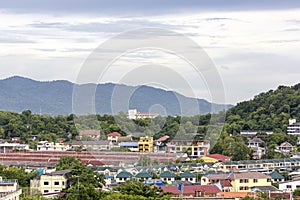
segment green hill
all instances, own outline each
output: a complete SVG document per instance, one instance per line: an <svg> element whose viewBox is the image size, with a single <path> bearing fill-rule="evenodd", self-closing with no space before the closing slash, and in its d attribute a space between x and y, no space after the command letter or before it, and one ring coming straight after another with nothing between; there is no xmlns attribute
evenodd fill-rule
<svg viewBox="0 0 300 200"><path fill-rule="evenodd" d="M275 90L271 90L267 92L255 96L252 100L246 101L239 103L234 107L228 110L227 115L226 122L234 128L233 132L241 130L272 130L275 132L285 132L288 123L288 119L295 118L299 121L300 119L300 83L294 86L280 86Z"/></svg>

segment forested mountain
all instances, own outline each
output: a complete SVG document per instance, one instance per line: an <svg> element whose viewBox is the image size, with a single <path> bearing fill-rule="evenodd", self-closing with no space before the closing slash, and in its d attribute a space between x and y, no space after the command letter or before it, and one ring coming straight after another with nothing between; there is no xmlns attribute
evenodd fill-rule
<svg viewBox="0 0 300 200"><path fill-rule="evenodd" d="M288 155L284 155L275 151L275 147L285 141L287 141L296 146L297 137L292 135L287 135L286 130L289 118L296 118L299 122L300 118L300 84L293 86L280 86L275 90L271 90L256 96L251 100L239 103L234 107L228 110L226 114L227 115L223 130L215 146L211 149L211 153L219 153L232 156L232 160L240 160L251 159L253 151L246 146L248 139L243 137L239 134L241 130L261 130L262 132L257 134L264 142L263 146L267 148L267 152L264 156L264 158L281 158L290 156ZM275 133L269 135L263 133L264 130L271 130Z"/></svg>
<svg viewBox="0 0 300 200"><path fill-rule="evenodd" d="M167 115L188 115L205 114L210 112L212 104L204 99L197 99L186 97L177 93L147 86L131 86L108 83L98 85L88 84L80 86L76 85L77 88L92 87L96 86L95 101L95 106L97 114L106 114L117 113L120 111L127 111L128 107L137 109L138 111L145 112L149 111L153 105L161 105L165 108ZM72 103L74 84L67 81L62 81L40 82L18 76L0 80L0 110L7 110L20 113L24 110L30 110L34 113L57 115L61 114L65 115L73 113L72 107ZM230 105L222 105L214 104L214 111L216 112L233 106ZM117 106L112 111L112 102L117 102ZM118 88L118 97L113 93L115 88ZM130 95L130 99L122 98Z"/></svg>
<svg viewBox="0 0 300 200"><path fill-rule="evenodd" d="M239 103L234 107L227 111L227 117L226 122L232 126L236 131L242 130L272 130L275 132L285 132L290 118L296 118L298 122L300 119L300 84L293 86L280 86L275 90L271 90L267 92L255 96L252 100L246 101Z"/></svg>

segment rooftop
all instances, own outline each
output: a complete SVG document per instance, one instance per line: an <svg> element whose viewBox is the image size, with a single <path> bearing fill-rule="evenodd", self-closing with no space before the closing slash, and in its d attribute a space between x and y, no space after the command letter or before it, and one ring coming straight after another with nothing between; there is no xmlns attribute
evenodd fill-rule
<svg viewBox="0 0 300 200"><path fill-rule="evenodd" d="M113 132L106 135L109 137L120 137L123 136L119 133L117 132Z"/></svg>

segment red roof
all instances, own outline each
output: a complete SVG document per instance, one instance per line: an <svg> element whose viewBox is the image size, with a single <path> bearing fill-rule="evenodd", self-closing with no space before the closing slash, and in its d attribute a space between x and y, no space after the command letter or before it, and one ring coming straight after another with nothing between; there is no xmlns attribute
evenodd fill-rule
<svg viewBox="0 0 300 200"><path fill-rule="evenodd" d="M162 137L157 140L158 142L162 142L168 139L169 137L170 136L166 135Z"/></svg>
<svg viewBox="0 0 300 200"><path fill-rule="evenodd" d="M114 132L107 134L107 136L112 137L117 136L115 137L119 137L123 136L119 133L117 132Z"/></svg>
<svg viewBox="0 0 300 200"><path fill-rule="evenodd" d="M223 162L226 161L230 160L230 158L231 157L220 154L210 154L206 156L212 158L213 158Z"/></svg>
<svg viewBox="0 0 300 200"><path fill-rule="evenodd" d="M230 181L228 180L222 180L220 181L222 186L225 187L232 187L232 185Z"/></svg>
<svg viewBox="0 0 300 200"><path fill-rule="evenodd" d="M222 191L215 185L188 185L183 187L183 194L186 195L191 195L189 194L195 195L197 191L198 192L201 192L205 194L216 194ZM178 191L178 187L176 186L163 186L165 187L161 187L164 193L165 192L170 192L174 194L174 195L178 195L182 193Z"/></svg>

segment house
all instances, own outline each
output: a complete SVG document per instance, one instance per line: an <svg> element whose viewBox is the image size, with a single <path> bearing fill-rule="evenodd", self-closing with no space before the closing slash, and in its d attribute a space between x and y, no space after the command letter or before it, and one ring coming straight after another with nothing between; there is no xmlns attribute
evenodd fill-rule
<svg viewBox="0 0 300 200"><path fill-rule="evenodd" d="M220 154L208 154L207 157L216 159L217 160L220 162L223 162L230 161L231 157Z"/></svg>
<svg viewBox="0 0 300 200"><path fill-rule="evenodd" d="M292 192L297 189L300 188L300 180L293 180L289 181L281 182L279 184L279 190L283 191L284 192Z"/></svg>
<svg viewBox="0 0 300 200"><path fill-rule="evenodd" d="M289 124L287 128L287 134L292 135L300 135L300 123L298 123L297 124L296 119L290 119L289 122Z"/></svg>
<svg viewBox="0 0 300 200"><path fill-rule="evenodd" d="M203 185L207 185L225 182L226 181L230 181L232 188L226 188L232 191L230 192L250 192L252 187L263 186L271 186L271 177L262 173L258 172L232 172L230 173L210 174L206 175L201 178L201 184ZM230 187L229 183L226 187Z"/></svg>
<svg viewBox="0 0 300 200"><path fill-rule="evenodd" d="M1 143L0 146L0 153L10 153L16 151L25 151L29 150L29 146L28 144L12 143Z"/></svg>
<svg viewBox="0 0 300 200"><path fill-rule="evenodd" d="M139 152L153 152L153 137L149 137L147 136L145 137L140 137L139 141L138 142L138 146Z"/></svg>
<svg viewBox="0 0 300 200"><path fill-rule="evenodd" d="M88 139L99 140L101 131L99 130L82 130L78 133L80 134L75 138L79 140L85 139L84 140Z"/></svg>
<svg viewBox="0 0 300 200"><path fill-rule="evenodd" d="M250 192L252 187L263 186L271 186L271 177L262 173L258 172L234 172L230 174L229 179L230 180L233 187L233 191L236 192Z"/></svg>
<svg viewBox="0 0 300 200"><path fill-rule="evenodd" d="M248 147L251 148L255 148L260 147L260 146L263 142L263 140L259 139L261 138L255 137L253 138L248 141Z"/></svg>
<svg viewBox="0 0 300 200"><path fill-rule="evenodd" d="M262 158L262 156L266 154L266 148L262 147L252 147L253 151L254 151L252 157L253 155L253 159L257 160Z"/></svg>
<svg viewBox="0 0 300 200"><path fill-rule="evenodd" d="M276 171L274 171L268 174L271 178L271 182L274 183L284 182L284 176L283 176Z"/></svg>
<svg viewBox="0 0 300 200"><path fill-rule="evenodd" d="M272 172L274 169L278 169L281 171L285 171L289 169L296 169L297 166L300 166L300 158L284 158L282 159L275 159L255 160L251 160L237 161L223 162L221 168L222 166L222 170L226 171L239 170L247 169L252 170L259 168L261 168L264 170Z"/></svg>
<svg viewBox="0 0 300 200"><path fill-rule="evenodd" d="M294 146L289 143L289 142L286 141L284 142L275 148L275 149L277 152L286 153L291 153L289 152L293 151Z"/></svg>
<svg viewBox="0 0 300 200"><path fill-rule="evenodd" d="M123 172L118 173L116 177L116 183L124 183L131 180L133 176L132 174L126 171L121 171Z"/></svg>
<svg viewBox="0 0 300 200"><path fill-rule="evenodd" d="M111 141L105 140L98 140L96 141L73 141L71 145L73 150L74 149L79 148L79 147L90 151L98 151L109 150L111 149L113 145Z"/></svg>
<svg viewBox="0 0 300 200"><path fill-rule="evenodd" d="M186 171L182 173L178 176L181 178L181 181L188 181L192 183L196 183L196 175L188 171Z"/></svg>
<svg viewBox="0 0 300 200"><path fill-rule="evenodd" d="M152 175L149 173L145 171L141 171L143 172L138 172L140 173L136 174L135 178L138 180L142 180L141 179L145 181L146 180L152 180Z"/></svg>
<svg viewBox="0 0 300 200"><path fill-rule="evenodd" d="M18 200L20 195L22 194L22 190L19 187L18 180L14 179L9 179L5 180L0 177L0 199L3 200Z"/></svg>
<svg viewBox="0 0 300 200"><path fill-rule="evenodd" d="M40 193L44 194L51 193L55 193L60 192L64 189L68 188L69 186L69 180L71 176L70 171L71 170L60 170L62 171L57 171L47 174L42 175L30 181L30 189L31 195L34 195Z"/></svg>
<svg viewBox="0 0 300 200"><path fill-rule="evenodd" d="M165 171L160 174L160 178L165 182L167 182L167 184L172 184L175 180L176 175L173 173L169 171Z"/></svg>
<svg viewBox="0 0 300 200"><path fill-rule="evenodd" d="M215 185L183 185L182 191L180 191L178 190L178 186L164 186L160 188L164 191L162 192L168 192L172 193L172 196L175 197L180 197L182 194L184 198L203 197L216 197L221 192L220 188Z"/></svg>
<svg viewBox="0 0 300 200"><path fill-rule="evenodd" d="M117 143L118 142L118 138L122 136L120 133L116 132L112 132L112 133L107 134L107 140L111 141L113 143Z"/></svg>
<svg viewBox="0 0 300 200"><path fill-rule="evenodd" d="M39 143L38 141L37 147L37 151L66 151L70 149L70 146L66 144L57 142L56 144L56 142L40 141Z"/></svg>
<svg viewBox="0 0 300 200"><path fill-rule="evenodd" d="M210 147L210 144L208 140L171 140L167 145L167 152L170 153L187 153L189 157L196 158L202 157L207 155L208 151Z"/></svg>
<svg viewBox="0 0 300 200"><path fill-rule="evenodd" d="M223 192L232 192L233 190L233 188L230 180L221 180L219 183L221 187Z"/></svg>
<svg viewBox="0 0 300 200"><path fill-rule="evenodd" d="M167 149L166 141L170 138L168 137L170 136L166 135L158 139L154 142L154 152L161 152L165 153Z"/></svg>
<svg viewBox="0 0 300 200"><path fill-rule="evenodd" d="M227 173L217 173L215 174L208 174L201 177L201 185L206 185L215 184L225 180L229 180L231 183L229 176L231 175Z"/></svg>

